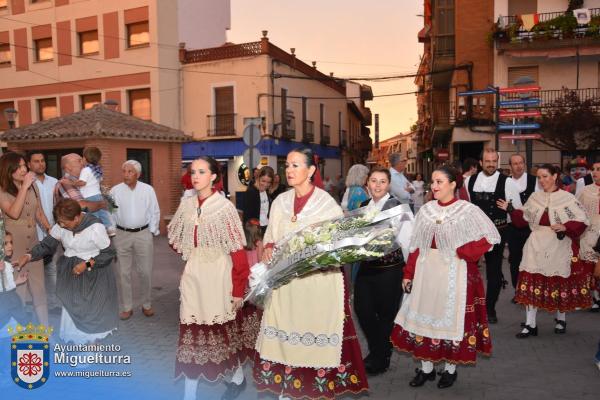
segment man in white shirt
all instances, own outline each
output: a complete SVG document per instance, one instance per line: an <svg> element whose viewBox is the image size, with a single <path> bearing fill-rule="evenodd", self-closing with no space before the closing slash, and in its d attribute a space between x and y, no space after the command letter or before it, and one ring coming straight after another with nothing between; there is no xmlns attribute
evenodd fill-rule
<svg viewBox="0 0 600 400"><path fill-rule="evenodd" d="M403 204L410 204L411 195L414 191L414 189L404 174L404 171L406 167L406 160L401 157L400 153L392 153L389 157L389 161L391 166L390 170L391 178L390 193Z"/></svg>
<svg viewBox="0 0 600 400"><path fill-rule="evenodd" d="M53 209L54 205L54 191L57 183L57 179L46 174L46 163L44 154L37 151L32 151L27 154L27 163L29 170L35 173L37 178L35 182L39 197L41 206L50 226L54 225ZM45 283L49 313L60 313L61 309L60 304L56 295L56 278L57 274L56 263L56 258L59 256L57 252L54 257L43 258L44 265ZM36 224L38 240L41 242L48 233L39 224Z"/></svg>
<svg viewBox="0 0 600 400"><path fill-rule="evenodd" d="M506 229L510 221L509 214L497 206L497 201L502 199L512 203L513 208L517 209L522 207L519 192L513 180L502 174L498 170L499 155L495 149L485 148L482 152L480 162L482 169L480 173L468 177L464 184L471 202L481 208L484 213L490 218L497 228L501 235L502 241L485 254L487 287L486 292L486 303L489 323L498 323L495 307L503 282L502 266L503 252L506 241Z"/></svg>
<svg viewBox="0 0 600 400"><path fill-rule="evenodd" d="M117 232L114 242L117 253L117 271L120 296L120 318L124 320L129 319L133 312L131 277L132 267L135 263L140 279L140 284L142 304L142 311L145 316L150 317L155 314L151 304L151 278L153 266L153 236L159 235L160 210L154 189L149 185L138 180L142 171L141 163L134 160L128 160L122 166L123 182L113 187L110 192L118 207L114 213L117 227Z"/></svg>
<svg viewBox="0 0 600 400"><path fill-rule="evenodd" d="M513 154L509 159L509 164L511 172L511 179L517 187L521 199L521 203L525 204L530 196L533 192L542 190L539 185L537 177L526 172L526 159L520 154ZM509 262L511 274L512 288L516 288L518 278L519 268L522 258L523 247L531 231L528 227L522 228L518 228L511 224L506 229L506 238L509 250Z"/></svg>

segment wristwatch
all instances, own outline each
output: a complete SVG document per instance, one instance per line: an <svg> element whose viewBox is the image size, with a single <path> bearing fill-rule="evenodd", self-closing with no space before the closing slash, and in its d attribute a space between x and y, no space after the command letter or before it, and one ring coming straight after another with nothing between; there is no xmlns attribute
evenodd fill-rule
<svg viewBox="0 0 600 400"><path fill-rule="evenodd" d="M92 269L92 265L91 261L92 259L89 260L85 262L85 263L87 271L90 272Z"/></svg>

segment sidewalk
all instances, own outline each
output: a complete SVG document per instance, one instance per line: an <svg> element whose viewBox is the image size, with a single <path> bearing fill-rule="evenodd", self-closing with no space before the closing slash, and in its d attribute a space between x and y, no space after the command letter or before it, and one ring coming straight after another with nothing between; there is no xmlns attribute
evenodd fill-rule
<svg viewBox="0 0 600 400"><path fill-rule="evenodd" d="M554 399L596 400L600 395L600 372L592 362L600 336L600 313L578 312L567 315L568 331L565 335L553 334L554 316L542 311L538 315L539 336L521 340L514 338L524 317L522 307L510 303L512 289L503 290L497 307L499 323L491 326L493 353L491 359L479 358L477 367L458 367L458 381L451 389L439 390L432 381L419 388L410 388L407 383L414 375L414 369L419 365L404 355L396 352L392 358L392 365L386 374L369 379L371 390L368 399L538 399L550 396ZM154 399L179 399L183 397L183 378L175 381L173 377L178 330L179 294L178 288L179 279L184 265L180 257L169 248L165 237L155 238L155 264L153 276L153 304L156 314L150 318L143 316L139 303L135 306L133 317L129 320L120 322L118 331L105 342L121 345L122 353L132 355L132 364L128 367L133 373L132 378L80 378L83 384L74 385L65 378L51 377L44 387L28 393L10 382L9 392L28 395L22 398L54 398L50 393L60 389L61 399L96 399L100 395L106 395L112 400L128 397L128 391L133 391L135 398ZM199 385L198 399L219 399L225 388L221 383ZM273 397L257 394L253 384L249 384L240 399L268 399ZM57 329L60 323L54 316L52 322ZM246 368L246 377L251 379L251 370ZM509 276L506 264L504 276ZM367 346L361 337L363 349Z"/></svg>

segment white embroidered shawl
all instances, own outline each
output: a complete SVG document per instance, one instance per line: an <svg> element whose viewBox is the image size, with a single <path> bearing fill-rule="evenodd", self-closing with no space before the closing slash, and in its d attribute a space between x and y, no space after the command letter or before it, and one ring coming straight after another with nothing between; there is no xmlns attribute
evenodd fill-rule
<svg viewBox="0 0 600 400"><path fill-rule="evenodd" d="M478 207L464 200L458 200L449 206L442 206L434 199L422 206L416 216L410 247L411 253L418 248L421 253L429 251L433 239L435 236L436 246L441 253L452 256L456 254L456 249L468 243L485 238L492 246L500 242L500 234L488 216Z"/></svg>
<svg viewBox="0 0 600 400"><path fill-rule="evenodd" d="M221 250L226 254L242 249L246 244L243 228L237 211L231 202L219 194L213 194L202 203L200 215L198 212L198 198L195 196L182 199L180 205L168 227L168 234L169 242L177 252L181 254L184 260L188 260L194 245L194 229L197 223L196 242L200 248Z"/></svg>
<svg viewBox="0 0 600 400"><path fill-rule="evenodd" d="M590 224L580 239L580 255L582 259L591 262L597 262L599 258L599 255L593 248L596 244L600 235L600 185L592 184L584 187L577 197L583 206L591 220Z"/></svg>
<svg viewBox="0 0 600 400"><path fill-rule="evenodd" d="M589 225L590 223L587 213L580 202L576 199L574 195L563 190L559 190L554 192L549 193L541 191L533 193L523 207L523 212L524 218L529 224L532 229L535 225L539 225L539 222L546 208L548 208L548 212L551 225L556 224L563 224L570 221L576 221Z"/></svg>

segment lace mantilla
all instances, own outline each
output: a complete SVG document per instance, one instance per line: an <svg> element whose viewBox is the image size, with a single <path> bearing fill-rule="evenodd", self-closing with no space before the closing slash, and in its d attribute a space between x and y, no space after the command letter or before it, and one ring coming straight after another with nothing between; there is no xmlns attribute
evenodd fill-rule
<svg viewBox="0 0 600 400"><path fill-rule="evenodd" d="M226 254L242 249L246 244L243 228L237 211L231 202L218 194L214 194L202 203L200 214L198 211L198 200L196 196L183 199L171 222L168 226L168 233L169 243L181 255L184 260L188 260L194 245L194 232L197 224L196 241L199 247L209 249L220 249Z"/></svg>
<svg viewBox="0 0 600 400"><path fill-rule="evenodd" d="M436 200L429 202L422 207L417 214L409 251L414 252L417 248L422 252L427 252L430 248L434 236L437 249L444 254L455 254L456 249L468 243L484 238L492 245L500 243L500 234L492 222L479 207L463 200L459 200L448 206L440 206Z"/></svg>
<svg viewBox="0 0 600 400"><path fill-rule="evenodd" d="M563 190L559 190L551 193L541 192L534 192L523 207L524 219L531 225L538 225L544 211L548 210L550 224L563 224L570 221L576 221L589 225L590 223L587 213L581 203L571 194Z"/></svg>

